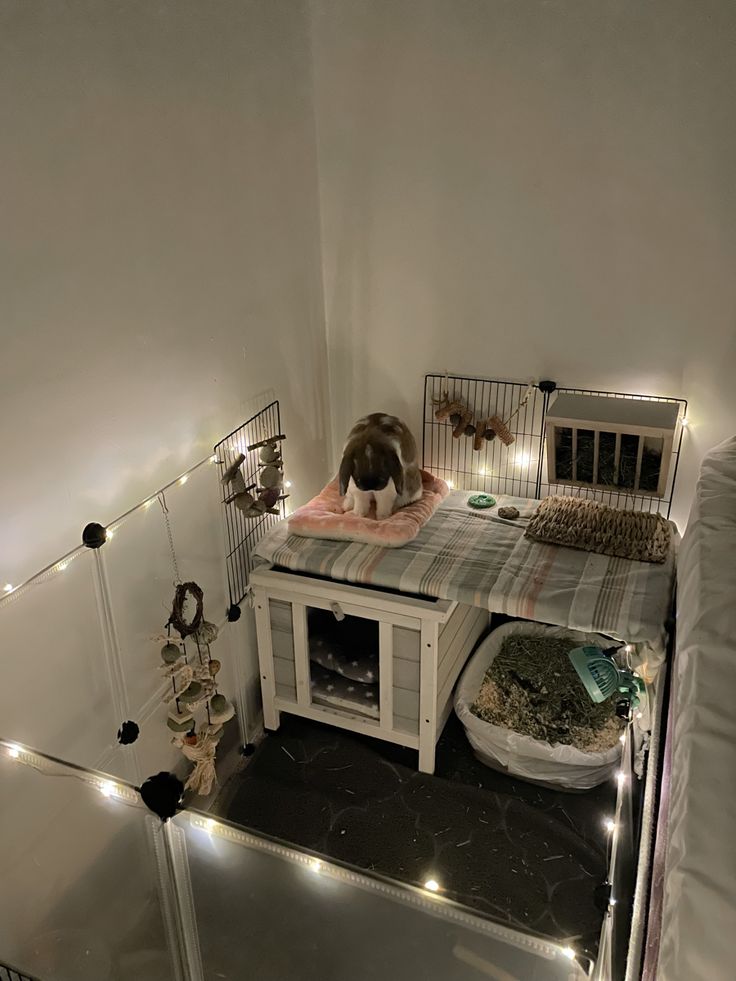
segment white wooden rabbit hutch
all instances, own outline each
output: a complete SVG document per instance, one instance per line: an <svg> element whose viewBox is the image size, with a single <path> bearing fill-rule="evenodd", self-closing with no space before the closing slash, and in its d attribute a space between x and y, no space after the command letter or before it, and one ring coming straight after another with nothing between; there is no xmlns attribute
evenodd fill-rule
<svg viewBox="0 0 736 981"><path fill-rule="evenodd" d="M433 773L435 747L452 707L452 691L470 651L489 624L489 611L446 600L416 597L263 568L252 573L265 728L278 729L281 710L418 750L420 771ZM379 701L376 719L369 716L357 697L354 707L332 705L311 685L309 612L315 610L331 611L336 617L360 617L366 630L377 632Z"/></svg>

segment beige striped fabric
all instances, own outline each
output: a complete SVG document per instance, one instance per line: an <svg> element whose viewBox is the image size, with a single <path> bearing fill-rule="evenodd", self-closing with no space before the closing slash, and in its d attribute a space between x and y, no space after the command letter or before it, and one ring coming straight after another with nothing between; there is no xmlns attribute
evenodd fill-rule
<svg viewBox="0 0 736 981"><path fill-rule="evenodd" d="M662 564L635 561L532 541L523 533L539 501L501 496L497 505L518 507L520 519L500 519L496 508L477 512L466 505L471 492L453 491L413 541L400 549L388 549L357 543L329 541L290 535L284 521L263 538L256 551L263 564L351 583L373 586L408 594L449 599L504 614L605 635L631 643L645 642L662 651L665 639L664 626L671 608L675 558L673 546Z"/></svg>

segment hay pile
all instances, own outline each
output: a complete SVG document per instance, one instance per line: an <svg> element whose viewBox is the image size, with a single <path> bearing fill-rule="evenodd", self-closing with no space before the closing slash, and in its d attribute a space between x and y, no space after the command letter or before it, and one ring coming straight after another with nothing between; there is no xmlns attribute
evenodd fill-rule
<svg viewBox="0 0 736 981"><path fill-rule="evenodd" d="M569 745L586 752L602 752L614 747L625 723L615 715L615 702L612 698L598 705L592 702L567 655L568 651L579 644L575 640L526 635L515 635L507 638L487 672L477 698L472 707L472 712L483 721L553 744Z"/></svg>

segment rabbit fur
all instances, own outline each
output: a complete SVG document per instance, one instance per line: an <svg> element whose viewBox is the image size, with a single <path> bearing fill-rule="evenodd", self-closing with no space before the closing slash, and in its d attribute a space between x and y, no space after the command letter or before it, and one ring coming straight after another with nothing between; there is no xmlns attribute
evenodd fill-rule
<svg viewBox="0 0 736 981"><path fill-rule="evenodd" d="M381 413L374 413L359 420L350 432L345 445L339 471L339 491L344 497L343 512L352 511L359 517L368 517L371 504L375 499L376 519L386 519L396 510L421 498L423 492L421 474L418 464L416 442L408 427L397 417Z"/></svg>

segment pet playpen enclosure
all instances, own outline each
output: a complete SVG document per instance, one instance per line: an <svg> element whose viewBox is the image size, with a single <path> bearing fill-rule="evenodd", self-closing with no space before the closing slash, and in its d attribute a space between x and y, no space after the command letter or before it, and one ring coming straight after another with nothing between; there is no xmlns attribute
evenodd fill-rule
<svg viewBox="0 0 736 981"><path fill-rule="evenodd" d="M80 824L71 819L72 806L65 800L48 801L42 788L53 784L39 775L49 765L70 776L85 772L96 812L84 819L92 829L97 821L97 807L116 802L130 814L135 807L127 780L135 784L156 767L170 765L170 756L159 748L158 691L151 695L151 678L136 655L159 622L171 589L170 547L162 517L168 509L182 566L194 561L209 601L218 611L218 625L233 633L235 647L244 642L237 623L225 628L229 607L243 600L242 582L233 577L225 585L221 557L249 553L254 536L230 540L219 525L222 500L211 472L219 457L214 453L107 526L114 533L101 551L76 548L3 598L1 614L8 621L0 625L12 649L56 648L58 652L35 706L6 720L6 736L19 742L4 742L2 756L5 786L11 796L17 795L18 809L6 812L7 831L19 841L19 854L32 856L34 847L20 832L40 829L27 821L24 798L29 792L35 814L58 814L59 832L68 818L77 841ZM212 857L214 841L245 842L228 825L209 825L205 816L193 816L190 828L203 836L188 843L215 878L219 867ZM575 970L554 945L536 945L518 937L491 932L494 944L527 952L531 958L543 957L545 971ZM89 854L76 856L68 872L67 889L79 888L102 850L106 855L116 832L101 827L99 836L91 835ZM140 744L127 750L115 744L114 733L122 720L136 715L147 720ZM169 957L172 943L181 945L186 925L171 922L170 900L160 899ZM92 708L85 730L63 723L73 703L58 696L71 682L80 715ZM46 890L49 906L44 919L52 936L60 906L69 901L66 893L53 896ZM436 914L433 899L402 888L397 895L414 907ZM6 962L33 975L34 963L25 964L23 950L9 947L5 938ZM53 821L44 824L43 835L56 856L69 840L70 827L54 842ZM245 684L236 676L238 659L232 659L230 684L237 690L243 715ZM313 858L295 854L281 857L314 875ZM207 922L208 941L227 940L215 923ZM160 896L159 867L150 876L150 895ZM135 563L142 571L134 583L126 581L124 570ZM32 657L21 690L34 691ZM277 405L271 405L269 428L281 429ZM371 880L360 876L350 881L362 891L373 887ZM190 966L175 968L172 977L198 976ZM491 928L471 916L467 923L481 934ZM25 895L27 909L32 906L32 889L40 884L29 879ZM460 913L444 905L440 911L456 924ZM137 563L122 562L122 549L137 556ZM473 471L453 464L448 470L467 476ZM169 868L175 857L159 855L158 862ZM29 914L24 939L35 929ZM141 812L139 826L154 820ZM151 579L156 583L155 596L149 595ZM183 955L196 962L195 949ZM139 886L127 883L133 897ZM199 915L204 901L194 899ZM318 869L330 873L327 862ZM149 831L139 833L148 842Z"/></svg>

